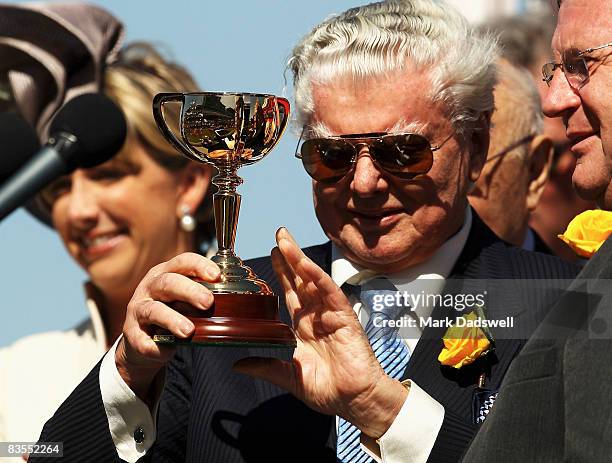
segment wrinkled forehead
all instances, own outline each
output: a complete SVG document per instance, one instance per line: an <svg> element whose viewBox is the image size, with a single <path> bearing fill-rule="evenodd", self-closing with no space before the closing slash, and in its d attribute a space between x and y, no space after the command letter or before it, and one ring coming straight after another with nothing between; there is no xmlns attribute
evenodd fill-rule
<svg viewBox="0 0 612 463"><path fill-rule="evenodd" d="M558 59L566 50L575 50L582 51L588 48L598 46L612 41L612 0L563 0L559 10L557 26L552 41L552 51Z"/></svg>
<svg viewBox="0 0 612 463"><path fill-rule="evenodd" d="M427 136L428 130L431 124L417 120L407 121L402 117L397 120L394 124L389 124L380 131L375 133L384 134L402 134L409 133ZM340 134L336 133L328 126L324 122L319 120L303 128L302 135L302 139L335 137L338 136L354 135L356 134L342 133Z"/></svg>
<svg viewBox="0 0 612 463"><path fill-rule="evenodd" d="M313 136L334 136L352 133L370 133L374 132L401 133L410 132L424 134L441 123L441 111L433 110L441 108L441 104L433 102L430 96L431 82L428 76L403 73L390 73L385 75L361 80L346 78L339 78L329 81L312 83L313 113L308 129Z"/></svg>

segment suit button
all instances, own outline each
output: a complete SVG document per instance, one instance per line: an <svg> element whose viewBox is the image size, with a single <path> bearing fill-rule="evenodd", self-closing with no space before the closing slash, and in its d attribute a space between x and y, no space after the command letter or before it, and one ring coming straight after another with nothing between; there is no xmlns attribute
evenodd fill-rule
<svg viewBox="0 0 612 463"><path fill-rule="evenodd" d="M143 428L144 427L139 426L134 432L133 436L135 441L137 444L141 444L144 442L145 438L145 432Z"/></svg>

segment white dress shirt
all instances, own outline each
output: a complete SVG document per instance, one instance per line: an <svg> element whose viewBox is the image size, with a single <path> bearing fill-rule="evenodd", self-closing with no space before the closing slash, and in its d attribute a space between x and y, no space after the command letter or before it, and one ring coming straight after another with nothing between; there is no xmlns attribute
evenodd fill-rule
<svg viewBox="0 0 612 463"><path fill-rule="evenodd" d="M100 387L111 434L120 458L130 463L134 463L145 454L155 441L155 406L153 415L147 405L132 392L118 373L114 362L117 341L103 359L100 371ZM433 447L444 418L444 407L411 381L408 397L391 427L379 440L381 459L384 463L425 463ZM466 243L472 220L471 210L468 206L462 228L439 248L429 260L401 272L384 276L400 291L418 292L424 290L429 294L437 287L439 292L444 285L445 278L449 275ZM332 246L332 278L339 287L347 281L354 284L361 284L378 275L359 268L344 258L336 247ZM399 333L413 353L421 333L402 328ZM354 308L363 327L367 322L370 313L359 302L355 302ZM427 308L417 306L415 311L418 316L427 317L431 314ZM137 430L145 439L138 444L134 437ZM364 276L363 281L354 281L358 274L358 278ZM440 284L431 282L436 279Z"/></svg>
<svg viewBox="0 0 612 463"><path fill-rule="evenodd" d="M37 441L45 423L91 370L107 350L107 340L99 310L93 297L94 288L86 283L87 307L91 316L70 330L48 332L32 335L19 340L7 347L0 349L0 442L33 442ZM0 459L3 462L24 462L20 457L13 459Z"/></svg>

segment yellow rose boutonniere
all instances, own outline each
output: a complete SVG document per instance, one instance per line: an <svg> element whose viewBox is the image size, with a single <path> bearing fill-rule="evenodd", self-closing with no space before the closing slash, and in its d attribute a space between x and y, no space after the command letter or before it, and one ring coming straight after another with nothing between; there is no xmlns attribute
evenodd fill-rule
<svg viewBox="0 0 612 463"><path fill-rule="evenodd" d="M557 236L563 241L571 247L573 251L582 257L589 258L595 253L606 240L612 232L612 212L601 210L588 210L575 217L569 224L564 234Z"/></svg>
<svg viewBox="0 0 612 463"><path fill-rule="evenodd" d="M491 335L479 327L473 327L469 324L481 317L475 312L471 312L470 314L462 316L467 320L466 327L452 326L448 328L443 338L444 346L438 358L441 364L458 369L473 362L480 357L485 355L494 348Z"/></svg>

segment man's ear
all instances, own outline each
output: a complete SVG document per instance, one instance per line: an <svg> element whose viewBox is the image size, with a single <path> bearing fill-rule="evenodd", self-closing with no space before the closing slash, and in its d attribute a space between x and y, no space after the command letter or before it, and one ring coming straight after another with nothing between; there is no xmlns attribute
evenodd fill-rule
<svg viewBox="0 0 612 463"><path fill-rule="evenodd" d="M205 197L208 190L211 186L211 181L213 170L212 166L205 164L200 164L192 161L183 171L180 178L179 193L177 200L177 216L180 217L186 206L193 215Z"/></svg>
<svg viewBox="0 0 612 463"><path fill-rule="evenodd" d="M531 141L527 160L528 164L529 178L530 180L526 200L527 210L532 211L535 209L544 190L548 179L553 157L553 144L550 138L544 135L538 135Z"/></svg>
<svg viewBox="0 0 612 463"><path fill-rule="evenodd" d="M471 146L470 155L469 175L472 182L476 182L478 179L486 161L490 140L491 116L491 112L487 112L483 114L472 132L470 142Z"/></svg>

